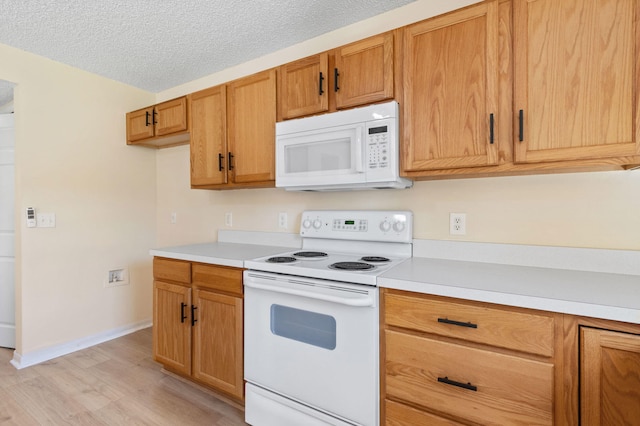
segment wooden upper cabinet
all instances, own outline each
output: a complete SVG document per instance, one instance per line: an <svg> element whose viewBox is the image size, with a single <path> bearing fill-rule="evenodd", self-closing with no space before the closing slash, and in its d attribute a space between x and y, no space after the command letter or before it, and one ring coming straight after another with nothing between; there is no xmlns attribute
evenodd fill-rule
<svg viewBox="0 0 640 426"><path fill-rule="evenodd" d="M126 117L127 139L127 144L132 144L155 147L172 146L187 143L189 137L188 128L187 97L181 97L176 99L164 102L153 106L127 113Z"/></svg>
<svg viewBox="0 0 640 426"><path fill-rule="evenodd" d="M154 111L155 136L162 136L187 130L187 104L186 97L182 97L170 101L164 102L155 106Z"/></svg>
<svg viewBox="0 0 640 426"><path fill-rule="evenodd" d="M580 391L581 423L585 425L640 425L640 335L619 332L586 327L581 327L580 336L581 347L580 352Z"/></svg>
<svg viewBox="0 0 640 426"><path fill-rule="evenodd" d="M279 119L289 119L368 104L394 98L394 32L388 32L340 47L332 51L319 54L280 66L278 70L278 97Z"/></svg>
<svg viewBox="0 0 640 426"><path fill-rule="evenodd" d="M278 70L279 107L282 118L287 119L324 112L328 110L329 83L328 74L328 53L324 53L283 65Z"/></svg>
<svg viewBox="0 0 640 426"><path fill-rule="evenodd" d="M128 113L126 122L127 126L127 142L130 143L154 137L154 127L152 123L153 115L153 107L142 109Z"/></svg>
<svg viewBox="0 0 640 426"><path fill-rule="evenodd" d="M227 120L228 130L227 137L229 150L228 157L229 161L227 165L234 183L275 183L275 133L276 111L276 71L273 69L231 82L227 89Z"/></svg>
<svg viewBox="0 0 640 426"><path fill-rule="evenodd" d="M195 187L205 185L225 184L227 180L227 140L226 121L227 117L226 110L226 86L222 85L194 93L189 95L189 102L191 110L190 119L191 136L190 141L191 185Z"/></svg>
<svg viewBox="0 0 640 426"><path fill-rule="evenodd" d="M406 27L404 33L404 116L403 170L407 173L418 171L483 166L497 164L498 160L496 144L498 100L498 0L485 2L454 12Z"/></svg>
<svg viewBox="0 0 640 426"><path fill-rule="evenodd" d="M640 60L638 54L640 46L640 0L589 1L585 0L514 0L515 98L515 162L538 162L630 156L640 154L640 140L638 83L640 76Z"/></svg>
<svg viewBox="0 0 640 426"><path fill-rule="evenodd" d="M351 107L394 98L394 41L393 32L388 32L337 49L335 53L335 66L332 89L335 93L336 105L338 109Z"/></svg>

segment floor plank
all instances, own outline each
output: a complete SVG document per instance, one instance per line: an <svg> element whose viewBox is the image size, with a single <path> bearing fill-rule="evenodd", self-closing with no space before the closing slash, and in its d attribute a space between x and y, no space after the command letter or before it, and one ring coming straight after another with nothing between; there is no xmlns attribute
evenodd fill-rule
<svg viewBox="0 0 640 426"><path fill-rule="evenodd" d="M245 425L242 411L215 398L205 391L185 383L161 371L161 366L153 361L151 352L152 344L151 327L126 336L34 366L18 370L9 364L14 351L0 347L0 425L128 425L206 425L229 426Z"/></svg>

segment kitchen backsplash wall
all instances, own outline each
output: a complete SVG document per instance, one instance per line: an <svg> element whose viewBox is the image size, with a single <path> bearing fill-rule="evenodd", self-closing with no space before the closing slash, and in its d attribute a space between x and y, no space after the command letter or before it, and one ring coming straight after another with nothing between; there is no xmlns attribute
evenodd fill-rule
<svg viewBox="0 0 640 426"><path fill-rule="evenodd" d="M607 172L465 179L418 182L410 189L321 193L287 192L281 189L262 189L223 191L191 190L189 184L189 155L188 146L158 150L157 173L158 195L157 221L159 246L164 246L216 240L218 229L281 232L298 232L301 211L308 209L406 209L414 211L414 238L522 244L640 250L640 171ZM449 236L449 216L451 212L466 213L466 236ZM278 225L279 212L288 212L288 227L282 230ZM232 212L232 227L225 226L225 215ZM176 224L169 223L173 211L177 219Z"/></svg>

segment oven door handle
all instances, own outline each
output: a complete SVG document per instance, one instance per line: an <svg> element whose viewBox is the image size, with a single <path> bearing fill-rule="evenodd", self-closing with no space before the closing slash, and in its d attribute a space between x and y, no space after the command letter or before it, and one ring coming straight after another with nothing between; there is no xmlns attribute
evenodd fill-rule
<svg viewBox="0 0 640 426"><path fill-rule="evenodd" d="M351 298L335 296L291 288L287 288L254 282L252 281L245 281L244 285L247 287L285 294L310 298L354 307L370 307L375 306L375 301L368 295L361 298Z"/></svg>

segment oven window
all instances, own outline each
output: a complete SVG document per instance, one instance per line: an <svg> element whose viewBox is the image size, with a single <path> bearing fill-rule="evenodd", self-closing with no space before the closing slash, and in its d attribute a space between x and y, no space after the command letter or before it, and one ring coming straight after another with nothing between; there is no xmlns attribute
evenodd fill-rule
<svg viewBox="0 0 640 426"><path fill-rule="evenodd" d="M336 346L336 320L331 316L284 306L275 304L271 306L271 330L273 334L326 349L333 350Z"/></svg>

